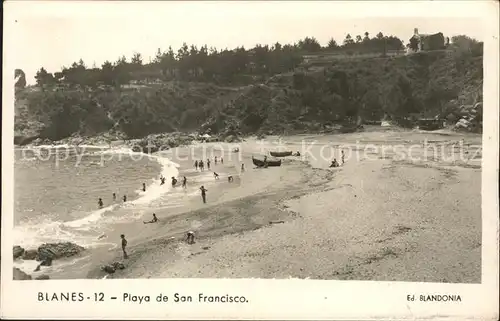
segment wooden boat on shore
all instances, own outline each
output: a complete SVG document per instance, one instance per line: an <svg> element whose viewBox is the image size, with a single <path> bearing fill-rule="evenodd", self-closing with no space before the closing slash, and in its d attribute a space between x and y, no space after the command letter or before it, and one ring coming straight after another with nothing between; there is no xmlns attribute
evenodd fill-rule
<svg viewBox="0 0 500 321"><path fill-rule="evenodd" d="M270 151L270 155L274 157L283 157L290 156L294 153L292 151L276 152Z"/></svg>
<svg viewBox="0 0 500 321"><path fill-rule="evenodd" d="M252 160L255 166L260 167L267 167L265 166L272 167L276 167L281 166L281 160L269 159L268 158L265 162L264 159L265 158L260 159L252 156Z"/></svg>

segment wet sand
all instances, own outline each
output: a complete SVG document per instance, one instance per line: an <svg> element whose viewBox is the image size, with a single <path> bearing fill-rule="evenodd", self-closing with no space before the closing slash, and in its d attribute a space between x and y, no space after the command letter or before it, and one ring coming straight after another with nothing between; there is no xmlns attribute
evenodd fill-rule
<svg viewBox="0 0 500 321"><path fill-rule="evenodd" d="M207 186L208 204L202 204L200 196L192 198L178 211L155 209L160 222L137 227L137 234L129 243L129 259L121 260L119 249L108 255L107 262L119 259L127 266L108 278L228 277L233 278L301 278L479 283L481 279L481 180L480 159L471 146L466 160L432 158L408 160L389 152L374 151L346 158L346 164L340 168L328 169L329 157L340 159L338 146L330 157L321 149L324 145L351 145L355 143L379 143L419 144L426 139L447 147L463 138L466 143L481 145L480 135L433 134L413 132L368 132L355 134L287 137L285 144L292 150L299 150L303 140L317 141L305 156L287 158L280 168L254 169L248 157L263 146L250 139L241 144L242 160L225 161L220 181ZM190 229L196 233L196 243L191 245L182 240ZM99 279L105 275L96 265L86 277ZM236 174L234 183L228 183L224 173ZM246 162L246 172L239 174L240 161ZM416 147L412 152L422 155L425 149ZM276 145L270 144L264 148L274 149Z"/></svg>

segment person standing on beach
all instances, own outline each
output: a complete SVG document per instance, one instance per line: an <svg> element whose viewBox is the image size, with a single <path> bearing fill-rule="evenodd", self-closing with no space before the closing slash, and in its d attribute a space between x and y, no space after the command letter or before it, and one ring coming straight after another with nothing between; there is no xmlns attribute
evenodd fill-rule
<svg viewBox="0 0 500 321"><path fill-rule="evenodd" d="M216 166L217 164L218 160L216 155L214 158L214 162Z"/></svg>
<svg viewBox="0 0 500 321"><path fill-rule="evenodd" d="M204 203L206 203L206 191L208 190L203 187L205 186L201 186L200 191L201 189L201 194L203 202Z"/></svg>
<svg viewBox="0 0 500 321"><path fill-rule="evenodd" d="M99 208L102 208L103 207L103 203L102 198L99 198L98 200L98 204Z"/></svg>
<svg viewBox="0 0 500 321"><path fill-rule="evenodd" d="M345 154L343 150L341 152L341 159L343 165L345 162Z"/></svg>
<svg viewBox="0 0 500 321"><path fill-rule="evenodd" d="M113 201L116 201L116 193L114 193L112 194L113 198Z"/></svg>
<svg viewBox="0 0 500 321"><path fill-rule="evenodd" d="M214 177L217 181L219 178L219 174L215 172L213 173L214 175Z"/></svg>
<svg viewBox="0 0 500 321"><path fill-rule="evenodd" d="M146 184L145 183L141 184L143 185L143 188L142 189L144 193L146 190Z"/></svg>
<svg viewBox="0 0 500 321"><path fill-rule="evenodd" d="M198 165L199 167L198 161L197 159L194 164L195 169L198 170Z"/></svg>
<svg viewBox="0 0 500 321"><path fill-rule="evenodd" d="M127 198L125 194L123 197L123 202L126 202L127 200Z"/></svg>
<svg viewBox="0 0 500 321"><path fill-rule="evenodd" d="M124 257L124 259L127 259L128 257L128 255L126 251L126 247L128 242L127 241L124 234L121 234L121 236L122 242L121 240L122 249Z"/></svg>
<svg viewBox="0 0 500 321"><path fill-rule="evenodd" d="M221 155L221 159L220 157L221 164L223 164L223 157Z"/></svg>
<svg viewBox="0 0 500 321"><path fill-rule="evenodd" d="M185 190L187 187L187 179L184 175L183 177L182 186Z"/></svg>
<svg viewBox="0 0 500 321"><path fill-rule="evenodd" d="M210 170L210 159L207 159L207 169Z"/></svg>
<svg viewBox="0 0 500 321"><path fill-rule="evenodd" d="M204 164L202 160L201 159L198 163L198 165L201 171L205 170L204 169Z"/></svg>
<svg viewBox="0 0 500 321"><path fill-rule="evenodd" d="M241 166L241 172L244 172L245 170L244 163L242 163Z"/></svg>

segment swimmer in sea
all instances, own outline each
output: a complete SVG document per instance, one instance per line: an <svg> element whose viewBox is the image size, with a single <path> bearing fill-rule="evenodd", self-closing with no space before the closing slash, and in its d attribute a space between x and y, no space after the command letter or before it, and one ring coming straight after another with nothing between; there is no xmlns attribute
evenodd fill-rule
<svg viewBox="0 0 500 321"><path fill-rule="evenodd" d="M144 221L143 223L145 224L154 223L158 222L158 220L155 213L153 213L153 219L150 221L146 221L148 222Z"/></svg>
<svg viewBox="0 0 500 321"><path fill-rule="evenodd" d="M103 207L103 203L102 198L99 198L98 203L99 208L102 208Z"/></svg>
<svg viewBox="0 0 500 321"><path fill-rule="evenodd" d="M146 184L145 183L141 184L143 185L143 188L142 189L144 193L146 190Z"/></svg>
<svg viewBox="0 0 500 321"><path fill-rule="evenodd" d="M125 194L123 197L123 202L126 202L127 201L127 197Z"/></svg>
<svg viewBox="0 0 500 321"><path fill-rule="evenodd" d="M113 201L116 201L116 193L114 193L112 194L113 198Z"/></svg>

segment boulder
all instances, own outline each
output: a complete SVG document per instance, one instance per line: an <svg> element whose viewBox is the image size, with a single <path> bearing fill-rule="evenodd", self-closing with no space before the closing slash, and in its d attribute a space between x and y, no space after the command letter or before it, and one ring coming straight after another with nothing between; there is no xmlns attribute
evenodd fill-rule
<svg viewBox="0 0 500 321"><path fill-rule="evenodd" d="M37 250L33 249L29 250L25 250L23 254L22 255L22 259L25 260L35 260L38 254Z"/></svg>
<svg viewBox="0 0 500 321"><path fill-rule="evenodd" d="M31 280L32 278L32 277L24 272L17 268L13 268L13 279L16 280Z"/></svg>
<svg viewBox="0 0 500 321"><path fill-rule="evenodd" d="M35 280L48 280L51 278L47 275L43 274L35 278Z"/></svg>
<svg viewBox="0 0 500 321"><path fill-rule="evenodd" d="M69 257L77 255L84 251L84 248L76 244L69 242L62 242L58 243L47 243L42 245L38 248L38 252L37 261L47 261L47 259L53 260L65 257Z"/></svg>
<svg viewBox="0 0 500 321"><path fill-rule="evenodd" d="M13 258L15 259L21 256L22 256L25 251L26 250L20 246L17 245L13 247Z"/></svg>

